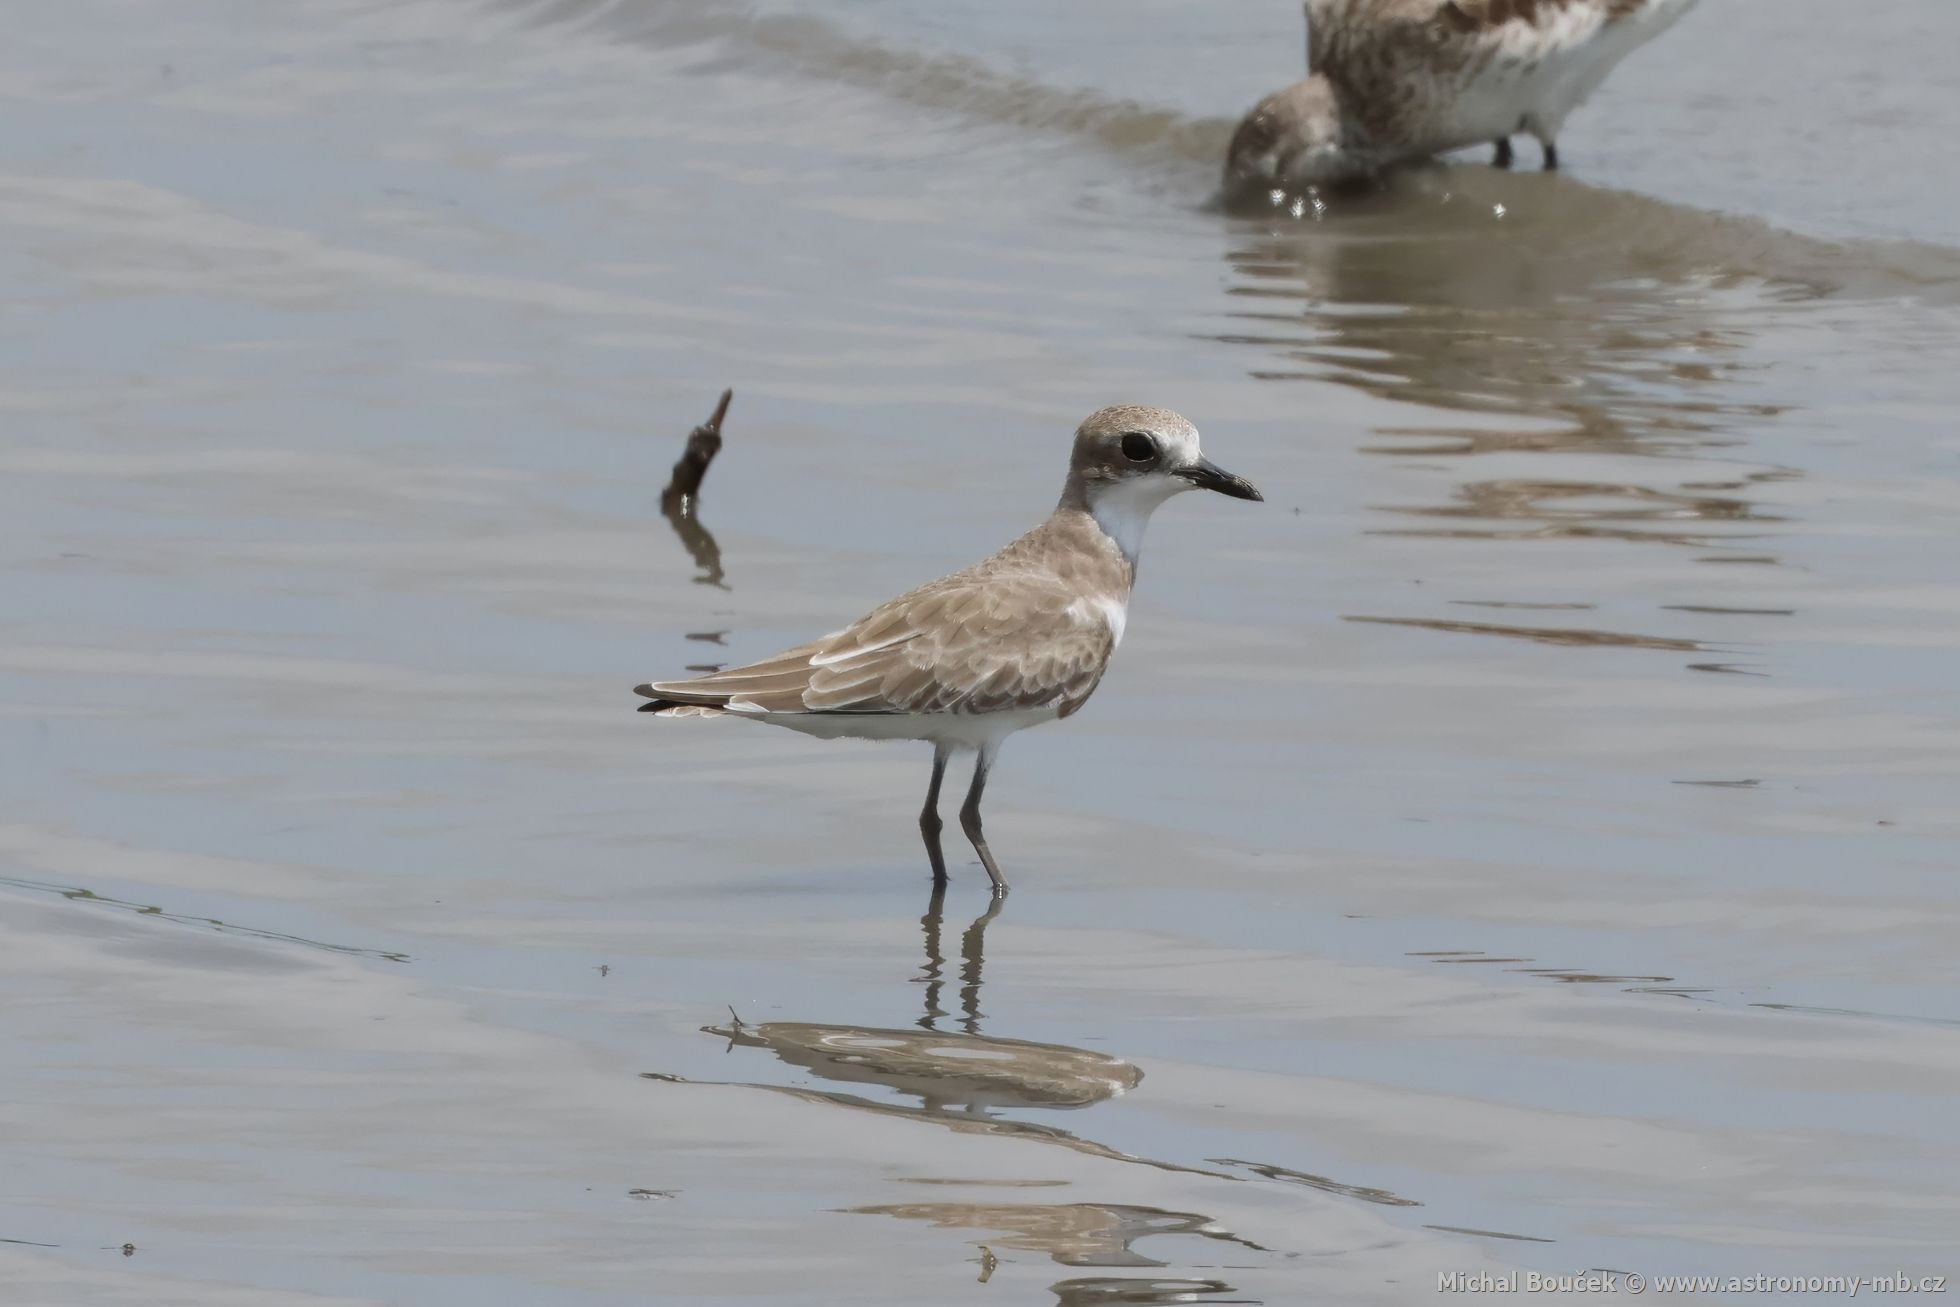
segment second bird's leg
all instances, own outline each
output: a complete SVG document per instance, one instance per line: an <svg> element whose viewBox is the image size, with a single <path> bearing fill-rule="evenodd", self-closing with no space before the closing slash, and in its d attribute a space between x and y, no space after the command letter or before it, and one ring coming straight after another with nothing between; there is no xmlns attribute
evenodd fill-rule
<svg viewBox="0 0 1960 1307"><path fill-rule="evenodd" d="M1495 152L1492 162L1493 166L1499 169L1509 169L1513 166L1514 158L1513 150L1509 137L1498 139L1495 143Z"/></svg>
<svg viewBox="0 0 1960 1307"><path fill-rule="evenodd" d="M990 745L979 748L971 786L960 813L962 828L973 845L990 877L995 895L1006 893L1008 886L984 838L979 811L979 806L987 777L998 746Z"/></svg>
<svg viewBox="0 0 1960 1307"><path fill-rule="evenodd" d="M1560 166L1556 142L1546 139L1541 142L1543 153L1543 170L1548 171L1557 171Z"/></svg>
<svg viewBox="0 0 1960 1307"><path fill-rule="evenodd" d="M919 824L928 852L936 891L943 890L948 878L939 836L944 824L938 814L938 804L942 780L951 749L944 745L936 745L928 791Z"/></svg>

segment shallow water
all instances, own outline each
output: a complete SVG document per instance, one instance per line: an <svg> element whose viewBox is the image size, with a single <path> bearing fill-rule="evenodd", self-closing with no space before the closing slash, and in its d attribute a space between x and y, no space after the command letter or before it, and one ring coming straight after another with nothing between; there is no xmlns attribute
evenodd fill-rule
<svg viewBox="0 0 1960 1307"><path fill-rule="evenodd" d="M0 960L10 1001L0 1008L0 1279L20 1303L1297 1302L1428 1302L1444 1270L1951 1275L1960 1220L1957 577L1960 229L1940 158L1960 10L1895 0L1849 31L1821 1L1707 6L1621 71L1566 131L1564 175L1439 167L1310 222L1203 207L1233 115L1298 70L1298 14L1271 2L949 6L180 0L165 14L94 2L42 7L0 52L0 540ZM924 754L634 715L635 681L769 653L993 548L1047 511L1080 415L1129 399L1178 407L1269 503L1179 500L1154 525L1125 647L1090 710L1013 742L989 792L989 833L1018 889L995 915L972 862L934 905L914 829ZM723 385L737 392L694 538L677 540L656 503L666 469Z"/></svg>

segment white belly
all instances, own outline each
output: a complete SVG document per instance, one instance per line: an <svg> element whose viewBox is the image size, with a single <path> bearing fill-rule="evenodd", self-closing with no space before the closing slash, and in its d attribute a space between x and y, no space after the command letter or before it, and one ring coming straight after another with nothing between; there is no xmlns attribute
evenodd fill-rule
<svg viewBox="0 0 1960 1307"><path fill-rule="evenodd" d="M730 712L725 715L767 723L825 739L919 740L963 750L995 746L1013 732L1057 719L1058 709L1048 707L983 713L885 714L863 713L791 713L763 714Z"/></svg>
<svg viewBox="0 0 1960 1307"><path fill-rule="evenodd" d="M1602 5L1572 5L1541 26L1514 24L1504 31L1492 56L1457 88L1438 130L1454 146L1496 139L1524 129L1553 139L1566 118L1627 55L1677 21L1697 0L1653 0L1638 14L1607 24Z"/></svg>
<svg viewBox="0 0 1960 1307"><path fill-rule="evenodd" d="M1617 64L1638 47L1653 39L1685 14L1697 0L1651 0L1639 13L1607 26L1572 50L1570 57L1555 66L1551 83L1541 91L1544 102L1538 116L1555 131L1564 118L1588 98Z"/></svg>

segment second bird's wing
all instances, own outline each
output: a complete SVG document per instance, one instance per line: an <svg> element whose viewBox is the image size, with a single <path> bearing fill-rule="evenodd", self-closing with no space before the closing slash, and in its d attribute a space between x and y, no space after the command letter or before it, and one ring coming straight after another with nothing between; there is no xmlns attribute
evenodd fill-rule
<svg viewBox="0 0 1960 1307"><path fill-rule="evenodd" d="M1369 79L1381 69L1420 61L1453 70L1497 54L1520 59L1538 58L1562 48L1583 44L1603 27L1654 8L1686 8L1680 0L1305 0L1309 72L1330 72Z"/></svg>
<svg viewBox="0 0 1960 1307"><path fill-rule="evenodd" d="M1412 34L1427 36L1450 0L1304 0L1307 28L1307 61L1309 73L1335 71L1358 62L1374 62L1385 55L1393 59L1408 43Z"/></svg>

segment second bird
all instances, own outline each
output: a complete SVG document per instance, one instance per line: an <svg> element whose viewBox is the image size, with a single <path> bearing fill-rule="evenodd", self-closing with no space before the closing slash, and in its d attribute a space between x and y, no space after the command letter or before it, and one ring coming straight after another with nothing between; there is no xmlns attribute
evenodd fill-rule
<svg viewBox="0 0 1960 1307"><path fill-rule="evenodd" d="M1558 167L1557 136L1565 119L1628 53L1674 24L1697 0L1306 0L1308 78L1266 98L1241 122L1229 146L1224 183L1229 196L1368 178L1396 165L1483 142L1495 144L1497 165L1510 166L1512 134L1529 133L1541 143L1546 168Z"/></svg>
<svg viewBox="0 0 1960 1307"><path fill-rule="evenodd" d="M825 738L929 740L935 749L921 825L936 884L946 881L937 808L945 767L955 750L974 750L978 757L960 820L999 894L1007 884L983 836L978 807L1001 741L1016 730L1069 716L1081 708L1096 688L1121 637L1145 525L1155 508L1178 492L1201 488L1243 499L1263 498L1250 483L1213 465L1200 452L1198 431L1181 415L1158 408L1122 405L1093 413L1077 431L1061 501L1047 520L991 557L888 602L846 628L757 663L687 680L651 682L636 689L651 701L640 709L666 717L742 716Z"/></svg>

